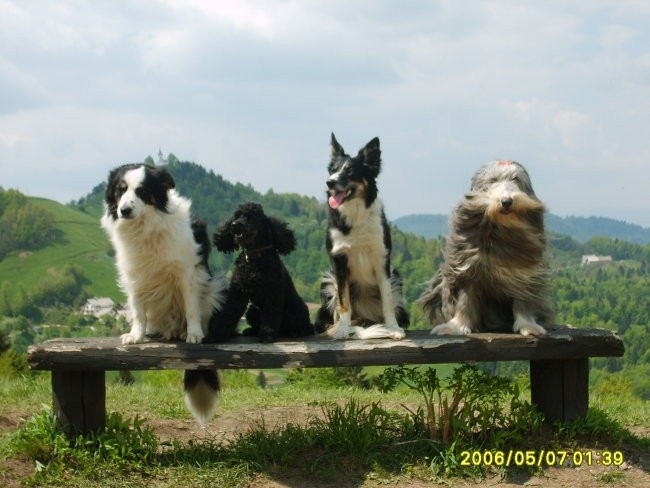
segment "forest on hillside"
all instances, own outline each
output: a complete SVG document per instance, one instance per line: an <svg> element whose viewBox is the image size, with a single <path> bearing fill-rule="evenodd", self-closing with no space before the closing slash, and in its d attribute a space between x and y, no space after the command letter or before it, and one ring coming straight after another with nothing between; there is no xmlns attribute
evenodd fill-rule
<svg viewBox="0 0 650 488"><path fill-rule="evenodd" d="M46 211L29 202L26 196L16 190L11 189L7 190L0 187L0 261L10 252L20 250L29 250L37 248L43 245L54 236L54 224L52 216Z"/></svg>

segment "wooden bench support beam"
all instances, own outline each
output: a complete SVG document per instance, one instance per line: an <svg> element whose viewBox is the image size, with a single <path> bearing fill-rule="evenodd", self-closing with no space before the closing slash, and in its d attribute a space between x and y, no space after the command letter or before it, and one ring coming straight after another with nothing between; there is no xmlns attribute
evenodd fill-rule
<svg viewBox="0 0 650 488"><path fill-rule="evenodd" d="M104 429L106 416L105 409L105 371L60 371L54 370L52 374L52 386L54 413L60 424L68 436L74 436L78 434L87 434L91 432L97 432Z"/></svg>
<svg viewBox="0 0 650 488"><path fill-rule="evenodd" d="M588 363L588 358L579 358L577 359L539 360L530 361L531 401L544 415L546 422L559 421L569 421L584 417L587 413L589 396L588 391L589 374Z"/></svg>

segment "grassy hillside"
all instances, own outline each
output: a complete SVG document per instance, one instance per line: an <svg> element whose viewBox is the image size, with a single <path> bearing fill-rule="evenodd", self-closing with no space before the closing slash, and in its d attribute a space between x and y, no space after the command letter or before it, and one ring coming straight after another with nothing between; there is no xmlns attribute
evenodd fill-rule
<svg viewBox="0 0 650 488"><path fill-rule="evenodd" d="M0 281L9 284L8 292L10 299L20 293L21 288L26 291L32 290L48 274L58 274L67 265L77 265L82 268L85 277L89 280L88 291L90 295L110 297L117 301L122 301L123 297L116 284L113 258L109 255L110 247L108 240L97 219L75 209L47 199L30 197L29 201L38 206L45 209L53 215L56 232L56 236L49 244L35 251L16 251L0 261Z"/></svg>

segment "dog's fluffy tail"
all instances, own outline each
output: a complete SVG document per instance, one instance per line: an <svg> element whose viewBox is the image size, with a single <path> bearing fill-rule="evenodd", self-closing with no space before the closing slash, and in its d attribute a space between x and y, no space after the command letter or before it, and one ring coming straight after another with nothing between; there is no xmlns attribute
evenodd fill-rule
<svg viewBox="0 0 650 488"><path fill-rule="evenodd" d="M421 306L425 315L431 324L437 324L445 321L444 318L443 305L444 301L443 280L441 273L437 273L431 280L426 283L426 288L422 295L417 299L416 303Z"/></svg>
<svg viewBox="0 0 650 488"><path fill-rule="evenodd" d="M228 287L228 281L224 276L220 275L210 277L209 283L208 302L210 311L221 311L226 301L226 295Z"/></svg>
<svg viewBox="0 0 650 488"><path fill-rule="evenodd" d="M216 370L186 370L184 373L184 382L185 402L187 407L199 423L204 427L208 424L212 417L216 408L217 400L217 396L220 389L220 384L218 374Z"/></svg>

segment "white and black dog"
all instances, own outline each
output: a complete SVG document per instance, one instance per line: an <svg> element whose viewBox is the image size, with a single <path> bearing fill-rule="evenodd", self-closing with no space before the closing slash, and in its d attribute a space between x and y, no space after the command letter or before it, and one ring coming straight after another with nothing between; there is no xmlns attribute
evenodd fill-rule
<svg viewBox="0 0 650 488"><path fill-rule="evenodd" d="M483 165L473 176L470 191L456 206L450 218L450 230L446 243L444 263L418 301L434 327L431 334L465 334L484 331L504 332L511 331L524 335L545 335L544 326L554 319L548 296L549 269L545 261L546 237L544 226L544 205L535 195L529 175L523 166L517 162L500 160Z"/></svg>
<svg viewBox="0 0 650 488"><path fill-rule="evenodd" d="M376 181L381 169L381 155L379 138L373 139L353 157L347 155L332 133L331 140L331 160L328 167L329 177L327 181L329 212L329 221L326 239L326 247L332 266L332 271L324 274L321 284L321 305L315 323L316 330L336 339L392 338L401 340L405 335L404 329L409 325L409 317L403 303L401 276L391 267L391 233L385 216Z"/></svg>
<svg viewBox="0 0 650 488"><path fill-rule="evenodd" d="M191 343L200 343L207 332L212 313L221 307L226 286L225 280L211 276L207 261L210 251L210 244L205 224L192 219L190 212L191 202L177 193L172 175L163 168L142 164L127 164L114 169L109 174L105 196L105 211L100 223L108 234L115 250L119 285L126 295L132 318L131 331L121 336L122 344L132 344L144 341L147 335L160 336L167 340L178 339ZM219 385L216 372L208 370L185 371L184 382L187 406L201 423L206 423L212 414Z"/></svg>

